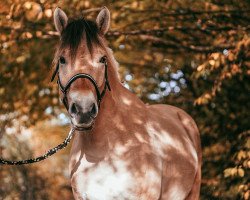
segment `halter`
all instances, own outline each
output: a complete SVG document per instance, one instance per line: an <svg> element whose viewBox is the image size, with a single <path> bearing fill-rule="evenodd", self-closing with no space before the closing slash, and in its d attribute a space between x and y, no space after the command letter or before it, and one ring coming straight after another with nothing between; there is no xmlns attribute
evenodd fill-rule
<svg viewBox="0 0 250 200"><path fill-rule="evenodd" d="M63 98L63 102L67 110L68 108L68 104L66 95L68 90L73 82L80 78L85 78L89 80L94 86L96 91L98 102L98 107L100 107L100 105L101 101L105 94L107 87L110 92L111 90L110 85L108 79L107 67L107 63L106 56L102 57L101 62L104 63L105 67L105 84L104 88L102 92L100 92L99 88L96 82L92 76L88 74L84 73L79 73L75 75L71 78L70 79L65 86L63 86L60 80L59 73L58 74L59 68L59 63L58 63L54 72L52 76L51 80L52 82L57 74L58 78L57 82L59 87L61 91L64 95ZM21 165L34 163L39 162L46 159L57 152L58 151L64 148L68 145L72 138L75 131L75 127L72 127L66 139L60 144L53 148L49 150L44 154L35 158L28 159L16 161L7 160L0 157L0 165Z"/></svg>
<svg viewBox="0 0 250 200"><path fill-rule="evenodd" d="M65 86L62 85L59 75L58 70L59 72L59 62L52 76L51 81L52 82L57 74L58 76L58 78L57 83L59 87L59 88L63 94L62 102L68 111L69 104L68 106L67 93L67 92L73 82L80 78L84 78L89 80L93 85L95 89L97 97L98 102L98 106L100 109L100 105L103 98L106 92L107 87L110 92L111 90L110 85L108 80L108 76L107 67L108 67L107 62L107 57L105 56L101 58L101 62L104 63L105 67L105 71L104 73L105 79L105 83L103 91L100 91L96 81L95 80L91 75L84 73L80 73L76 74L72 77L69 80Z"/></svg>

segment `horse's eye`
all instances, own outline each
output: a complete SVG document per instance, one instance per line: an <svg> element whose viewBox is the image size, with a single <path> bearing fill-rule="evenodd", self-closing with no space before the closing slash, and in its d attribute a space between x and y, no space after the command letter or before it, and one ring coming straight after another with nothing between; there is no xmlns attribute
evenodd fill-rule
<svg viewBox="0 0 250 200"><path fill-rule="evenodd" d="M106 56L104 56L100 58L99 62L101 63L105 63L106 61Z"/></svg>
<svg viewBox="0 0 250 200"><path fill-rule="evenodd" d="M61 64L65 64L66 62L65 58L61 56L59 59L59 63Z"/></svg>

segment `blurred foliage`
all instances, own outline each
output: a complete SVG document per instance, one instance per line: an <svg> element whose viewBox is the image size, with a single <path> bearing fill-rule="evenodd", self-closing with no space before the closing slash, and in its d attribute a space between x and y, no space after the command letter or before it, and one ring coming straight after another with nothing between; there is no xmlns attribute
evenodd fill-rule
<svg viewBox="0 0 250 200"><path fill-rule="evenodd" d="M44 162L30 165L16 166L1 166L0 176L1 180L0 195L0 199L9 200L17 199L34 200L45 200L58 199L59 195L61 199L73 199L73 195L71 189L69 181L68 164L68 157L70 150L70 146L65 150L58 152L56 156L49 159ZM52 147L56 146L59 142L63 141L67 131L68 131L69 127L65 128L64 126L52 126L47 122L39 122L36 126L30 130L23 131L22 137L18 136L18 140L10 136L6 138L4 136L7 151L3 151L3 155L14 160L19 160L36 156L39 156L45 153L45 151ZM50 139L45 141L44 138Z"/></svg>
<svg viewBox="0 0 250 200"><path fill-rule="evenodd" d="M84 16L91 19L95 18L100 8L105 5L110 9L112 18L111 29L107 36L110 46L113 50L116 58L120 64L120 73L125 85L138 95L144 102L153 103L168 103L182 108L192 115L200 128L203 151L203 174L201 194L201 199L249 199L250 193L249 177L250 159L250 125L249 120L250 100L249 96L250 88L250 39L249 35L250 7L250 1L224 0L177 0L111 1L43 0L30 1L18 0L1 0L0 5L0 109L0 150L4 156L20 159L32 156L34 150L48 148L61 141L66 133L63 127L45 128L46 121L61 117L64 110L58 99L58 90L56 84L49 83L51 63L58 38L54 28L52 16L55 7L60 6L70 17L77 16ZM0 174L1 185L0 190L0 199L55 199L59 196L63 199L71 199L67 174L67 157L68 152L55 156L42 164L22 167L1 167ZM32 139L24 140L22 136L24 127L32 127Z"/></svg>

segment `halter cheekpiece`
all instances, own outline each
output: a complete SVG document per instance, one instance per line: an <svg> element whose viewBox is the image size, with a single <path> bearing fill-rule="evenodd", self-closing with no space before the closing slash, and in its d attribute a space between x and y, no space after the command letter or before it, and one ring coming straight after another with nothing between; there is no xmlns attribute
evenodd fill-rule
<svg viewBox="0 0 250 200"><path fill-rule="evenodd" d="M71 78L70 79L65 86L63 86L60 80L59 73L58 74L59 68L59 63L58 63L54 72L52 76L51 80L52 82L57 74L58 78L57 82L61 91L63 94L63 102L67 110L68 108L68 104L66 95L68 90L73 82L80 78L85 78L89 80L94 86L96 91L98 101L98 105L100 108L100 105L101 101L104 96L107 89L107 87L109 91L111 90L110 85L108 80L107 65L107 59L105 55L102 59L101 59L105 66L105 75L104 73L105 79L105 84L104 88L102 92L100 92L99 88L96 82L92 76L88 74L84 73L79 73L75 75ZM16 161L7 160L0 157L0 165L21 165L34 163L39 162L46 159L54 154L58 151L64 148L68 145L72 138L75 131L75 127L72 127L66 139L60 144L53 148L49 150L44 154L35 158L28 159Z"/></svg>
<svg viewBox="0 0 250 200"><path fill-rule="evenodd" d="M89 80L93 85L95 89L97 97L98 103L98 107L100 107L101 102L105 94L107 89L110 91L111 91L110 85L108 80L108 76L107 67L108 67L107 62L107 58L106 56L102 57L101 62L103 62L105 67L105 71L104 73L105 79L105 83L103 91L100 91L99 87L98 87L97 83L94 78L90 75L85 73L80 73L76 74L72 77L69 80L65 86L62 85L59 75L59 61L54 72L52 76L51 81L53 81L56 75L58 75L58 79L57 81L59 88L63 94L62 103L63 101L63 103L67 110L68 108L68 103L67 96L67 92L73 82L80 78L84 78Z"/></svg>

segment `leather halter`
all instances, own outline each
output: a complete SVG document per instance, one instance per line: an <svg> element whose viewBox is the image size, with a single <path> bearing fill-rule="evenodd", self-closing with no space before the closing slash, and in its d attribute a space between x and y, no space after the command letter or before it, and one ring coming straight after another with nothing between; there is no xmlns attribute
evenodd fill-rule
<svg viewBox="0 0 250 200"><path fill-rule="evenodd" d="M57 82L60 89L63 94L62 102L68 111L69 104L68 106L67 93L67 92L73 82L80 78L84 78L89 80L93 85L95 89L97 97L98 102L98 106L100 109L100 104L106 92L107 87L110 92L111 90L110 85L108 80L108 76L107 67L108 67L107 62L107 58L106 56L102 57L102 58L102 62L104 63L105 67L105 74L104 72L105 79L105 83L103 91L100 91L96 81L94 79L91 75L84 73L80 73L76 74L72 77L69 80L65 86L63 86L60 80L59 73L58 74L59 68L59 63L58 63L54 72L51 79L51 83L53 81L56 75L58 75L58 79Z"/></svg>

